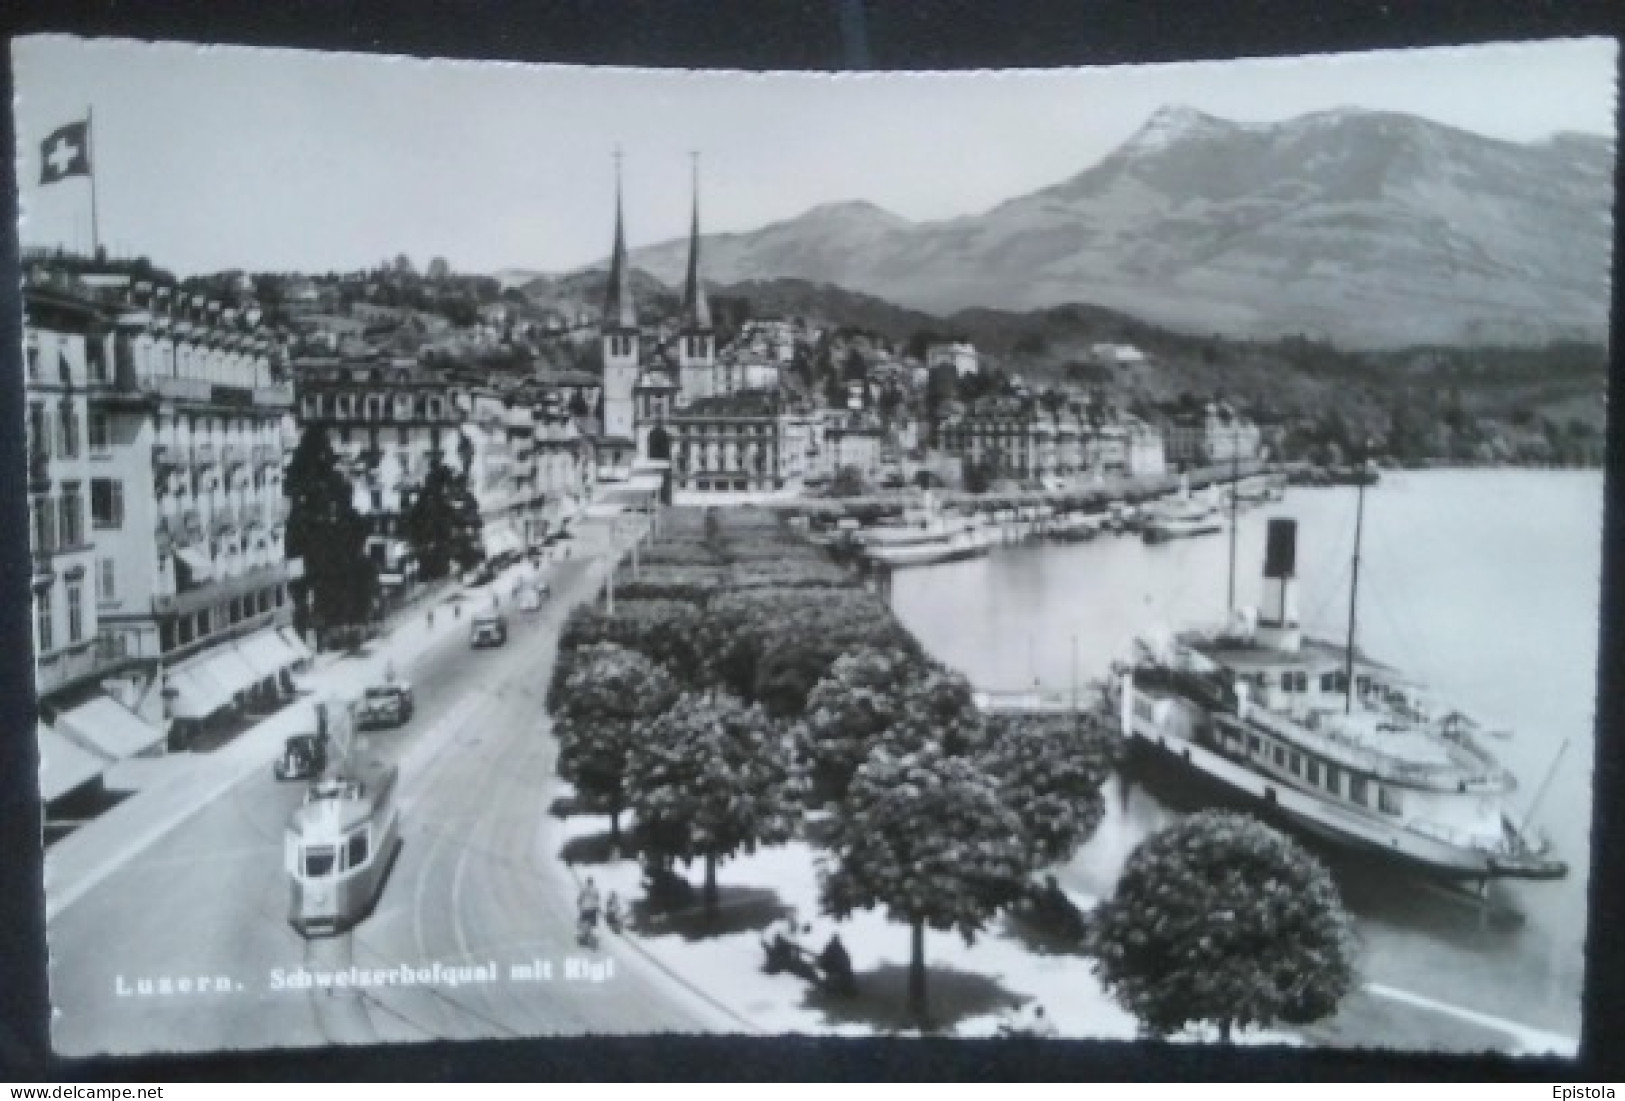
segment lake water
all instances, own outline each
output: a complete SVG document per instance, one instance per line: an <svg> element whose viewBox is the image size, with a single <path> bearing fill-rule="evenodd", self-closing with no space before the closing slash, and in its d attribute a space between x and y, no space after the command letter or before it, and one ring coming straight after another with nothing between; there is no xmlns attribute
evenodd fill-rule
<svg viewBox="0 0 1625 1101"><path fill-rule="evenodd" d="M1476 471L1389 472L1366 496L1359 585L1358 639L1363 650L1424 680L1443 698L1514 735L1488 744L1521 782L1512 805L1523 813L1550 775L1533 820L1572 868L1568 879L1545 883L1496 883L1489 911L1387 868L1336 859L1332 867L1360 934L1365 979L1577 1039L1584 965L1601 561L1602 476L1600 472ZM1113 661L1130 657L1134 638L1155 630L1222 621L1226 611L1230 536L1226 533L1146 547L1137 537L1103 537L1089 544L1010 547L983 559L897 573L893 593L895 611L933 653L983 688L1067 692L1103 677ZM1346 632L1357 494L1354 489L1290 490L1284 501L1242 512L1236 536L1235 583L1238 605L1259 603L1265 520L1281 514L1298 519L1299 608L1306 631L1340 641ZM1066 872L1081 890L1107 894L1132 846L1173 816L1172 800L1113 779L1107 820Z"/></svg>

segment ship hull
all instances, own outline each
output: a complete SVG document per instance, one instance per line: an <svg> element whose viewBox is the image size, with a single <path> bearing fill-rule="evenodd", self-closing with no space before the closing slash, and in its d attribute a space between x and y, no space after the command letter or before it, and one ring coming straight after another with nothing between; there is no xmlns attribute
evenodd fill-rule
<svg viewBox="0 0 1625 1101"><path fill-rule="evenodd" d="M1330 806L1272 777L1241 766L1203 746L1176 735L1160 735L1134 729L1128 739L1136 760L1224 797L1246 809L1339 849L1396 863L1433 877L1468 882L1508 877L1508 872L1493 865L1488 854L1400 829L1390 824Z"/></svg>

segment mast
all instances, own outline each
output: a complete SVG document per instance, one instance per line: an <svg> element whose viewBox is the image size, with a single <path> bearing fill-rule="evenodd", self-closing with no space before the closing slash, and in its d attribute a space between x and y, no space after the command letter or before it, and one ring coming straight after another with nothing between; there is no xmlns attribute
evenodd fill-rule
<svg viewBox="0 0 1625 1101"><path fill-rule="evenodd" d="M1357 618L1357 600L1361 543L1363 524L1363 507L1365 492L1364 468L1362 464L1361 474L1358 478L1356 530L1352 566L1345 669L1345 714L1351 713L1355 690L1354 671L1354 661Z"/></svg>
<svg viewBox="0 0 1625 1101"><path fill-rule="evenodd" d="M1071 637L1071 708L1076 713L1078 704L1078 670L1077 665L1078 659L1077 655L1078 641L1078 636L1074 633Z"/></svg>
<svg viewBox="0 0 1625 1101"><path fill-rule="evenodd" d="M92 246L91 256L94 261L100 257L100 246L96 183L96 164L94 150L93 109L87 105L86 124L86 138L87 146L86 155L90 188L90 195Z"/></svg>
<svg viewBox="0 0 1625 1101"><path fill-rule="evenodd" d="M1239 483L1239 428L1232 422L1231 444L1232 450L1232 470L1229 534L1229 566L1227 596L1227 614L1233 619L1235 611L1235 574L1236 560L1238 491Z"/></svg>

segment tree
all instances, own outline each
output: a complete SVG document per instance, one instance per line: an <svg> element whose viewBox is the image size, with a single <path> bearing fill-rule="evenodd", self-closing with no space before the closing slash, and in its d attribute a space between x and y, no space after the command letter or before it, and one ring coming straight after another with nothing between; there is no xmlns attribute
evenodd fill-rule
<svg viewBox="0 0 1625 1101"><path fill-rule="evenodd" d="M1101 787L1115 762L1114 739L1099 725L1068 716L995 715L988 718L984 767L997 783L1003 800L1022 822L1030 861L1036 867L1064 862L1096 829L1105 815Z"/></svg>
<svg viewBox="0 0 1625 1101"><path fill-rule="evenodd" d="M432 460L423 485L414 497L402 521L403 530L417 557L419 576L427 581L447 576L453 564L460 569L472 568L484 555L478 506L468 489L465 476L453 472L436 455Z"/></svg>
<svg viewBox="0 0 1625 1101"><path fill-rule="evenodd" d="M636 820L635 830L644 851L667 861L705 860L704 897L708 918L717 916L716 864L741 853L754 852L758 846L785 842L792 834L795 802L790 781L792 760L784 730L762 710L723 693L685 694L672 707L646 725L628 757L626 789Z"/></svg>
<svg viewBox="0 0 1625 1101"><path fill-rule="evenodd" d="M820 802L837 802L844 798L853 776L872 748L901 716L905 703L903 687L924 673L918 655L896 648L859 647L841 656L807 697L803 721L796 729L798 754L810 769L813 797Z"/></svg>
<svg viewBox="0 0 1625 1101"><path fill-rule="evenodd" d="M1308 1023L1329 1016L1354 982L1350 925L1328 870L1289 839L1250 816L1211 810L1191 816L1143 841L1130 855L1113 896L1095 911L1091 939L1103 985L1154 1035L1167 1036L1197 1022L1214 1022L1227 1043L1235 1027Z"/></svg>
<svg viewBox="0 0 1625 1101"><path fill-rule="evenodd" d="M367 524L354 507L350 482L338 468L336 456L322 426L312 424L305 429L289 463L283 491L289 503L286 537L287 556L303 560L304 578L294 586L300 621L322 627L363 623L370 616L378 584L376 569L366 553Z"/></svg>
<svg viewBox="0 0 1625 1101"><path fill-rule="evenodd" d="M557 764L559 775L603 808L610 817L613 840L620 842L620 815L626 805L626 782L629 758L645 723L667 710L678 698L676 685L663 669L642 655L609 642L584 647L576 652L557 702L558 716L554 729L559 745Z"/></svg>
<svg viewBox="0 0 1625 1101"><path fill-rule="evenodd" d="M890 920L909 925L912 945L907 998L911 1014L923 1025L928 1019L925 955L925 930L958 931L969 943L1001 907L1021 896L1029 869L1023 848L1021 823L1001 799L996 783L972 758L953 755L938 743L927 743L901 752L888 741L875 748L854 776L829 846L833 858L824 870L820 887L823 909L840 919L858 910L885 907Z"/></svg>

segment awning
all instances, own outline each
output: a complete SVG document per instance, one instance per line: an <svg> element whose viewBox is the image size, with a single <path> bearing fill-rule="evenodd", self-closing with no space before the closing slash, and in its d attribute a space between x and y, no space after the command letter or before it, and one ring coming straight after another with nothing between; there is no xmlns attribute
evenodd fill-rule
<svg viewBox="0 0 1625 1101"><path fill-rule="evenodd" d="M205 669L209 675L234 695L251 687L263 679L262 675L242 658L234 647L224 646L208 652L205 662Z"/></svg>
<svg viewBox="0 0 1625 1101"><path fill-rule="evenodd" d="M261 679L275 676L299 659L283 642L273 629L267 628L248 637L237 644L238 655Z"/></svg>
<svg viewBox="0 0 1625 1101"><path fill-rule="evenodd" d="M194 720L204 719L231 705L233 694L212 678L202 665L169 671L168 686L174 693L171 714L176 718Z"/></svg>
<svg viewBox="0 0 1625 1101"><path fill-rule="evenodd" d="M109 697L101 696L59 715L56 724L64 733L115 762L142 752L164 740L164 732L144 721L133 712Z"/></svg>
<svg viewBox="0 0 1625 1101"><path fill-rule="evenodd" d="M46 724L40 723L37 729L40 758L39 779L41 800L49 803L98 777L112 762L79 746Z"/></svg>
<svg viewBox="0 0 1625 1101"><path fill-rule="evenodd" d="M201 551L195 548L186 547L176 549L175 554L187 567L191 573L191 577L194 582L213 580L213 565L209 557Z"/></svg>
<svg viewBox="0 0 1625 1101"><path fill-rule="evenodd" d="M277 635L297 657L299 661L306 661L312 659L314 655L296 630L291 627L278 627Z"/></svg>

